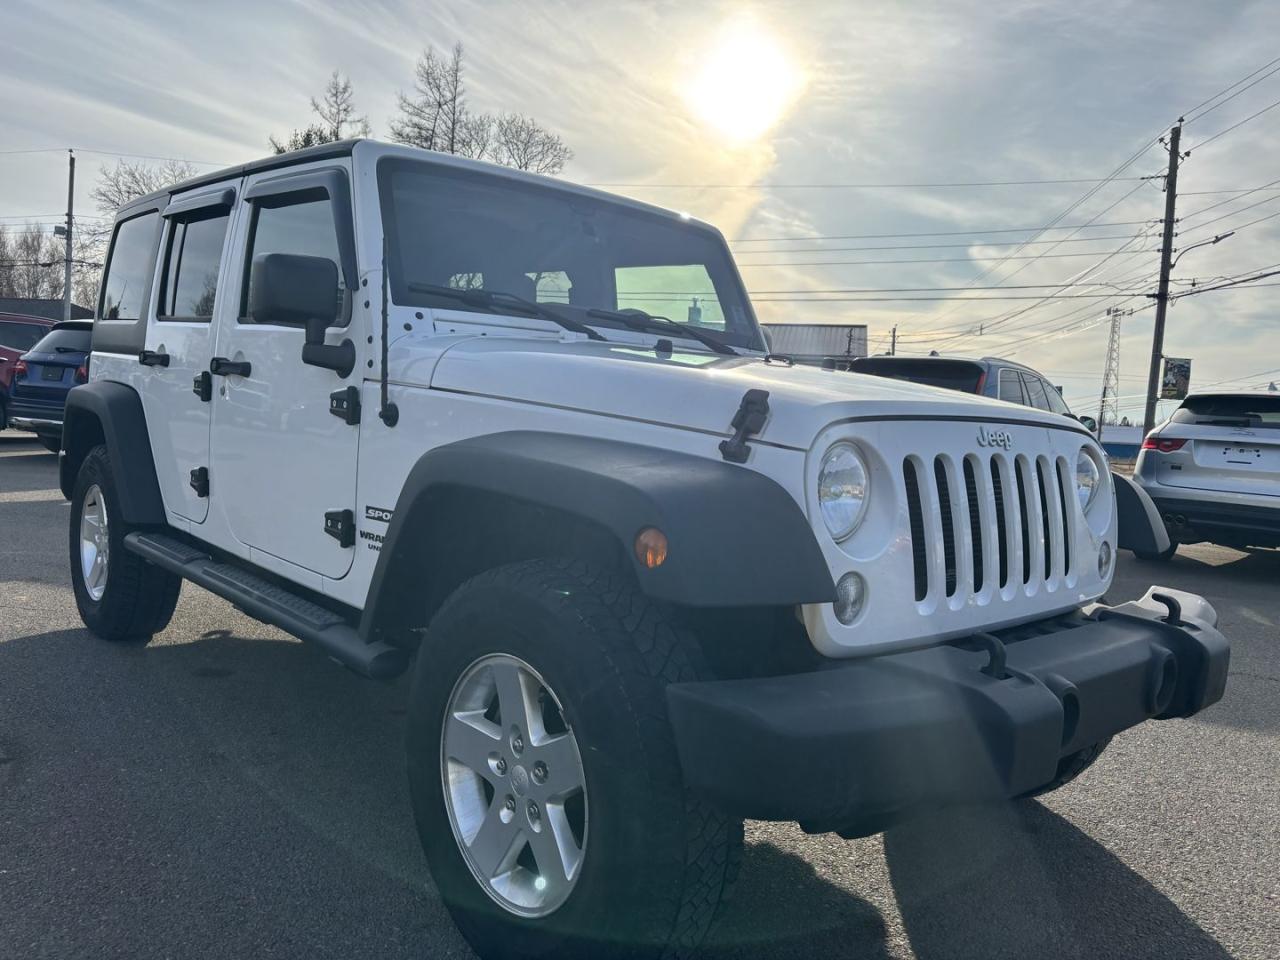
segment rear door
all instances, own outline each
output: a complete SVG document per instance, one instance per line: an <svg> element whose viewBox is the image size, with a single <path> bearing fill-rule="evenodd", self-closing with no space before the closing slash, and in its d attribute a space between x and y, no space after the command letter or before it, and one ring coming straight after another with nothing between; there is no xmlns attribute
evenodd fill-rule
<svg viewBox="0 0 1280 960"><path fill-rule="evenodd" d="M220 283L221 267L226 257L236 185L224 184L213 189L175 197L163 213L165 224L160 254L158 295L153 299L144 348L138 360L146 370L142 395L165 504L180 516L201 524L208 513L208 491L199 472L208 469L210 418L213 383L208 367L212 352L213 319L222 311L229 309L224 283Z"/></svg>
<svg viewBox="0 0 1280 960"><path fill-rule="evenodd" d="M1182 443L1180 448L1156 456L1158 482L1168 486L1280 498L1280 394L1260 394L1254 396L1236 395L1193 396L1188 398L1159 432L1162 439Z"/></svg>

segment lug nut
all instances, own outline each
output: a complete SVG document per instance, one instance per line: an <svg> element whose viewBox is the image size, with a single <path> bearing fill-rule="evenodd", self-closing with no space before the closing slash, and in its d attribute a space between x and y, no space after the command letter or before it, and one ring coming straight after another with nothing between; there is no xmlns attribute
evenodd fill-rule
<svg viewBox="0 0 1280 960"><path fill-rule="evenodd" d="M538 821L540 817L540 812L536 802L530 802L528 805L528 815L531 821Z"/></svg>
<svg viewBox="0 0 1280 960"><path fill-rule="evenodd" d="M537 783L541 784L546 781L548 774L548 768L544 762L539 761L533 765L532 776Z"/></svg>
<svg viewBox="0 0 1280 960"><path fill-rule="evenodd" d="M516 805L514 797L508 796L505 801L505 808L509 811L514 812Z"/></svg>
<svg viewBox="0 0 1280 960"><path fill-rule="evenodd" d="M513 737L511 743L512 749L517 755L523 752L524 746L523 736L517 733Z"/></svg>
<svg viewBox="0 0 1280 960"><path fill-rule="evenodd" d="M500 757L495 761L495 770L500 775L505 775L507 771L507 764L504 758Z"/></svg>

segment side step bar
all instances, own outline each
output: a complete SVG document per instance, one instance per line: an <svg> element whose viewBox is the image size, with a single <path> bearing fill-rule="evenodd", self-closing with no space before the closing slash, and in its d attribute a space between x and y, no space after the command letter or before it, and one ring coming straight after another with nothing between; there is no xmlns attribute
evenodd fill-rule
<svg viewBox="0 0 1280 960"><path fill-rule="evenodd" d="M236 564L217 560L181 540L161 533L134 532L126 535L125 545L127 549L229 601L251 616L319 646L331 657L356 672L373 679L389 679L402 673L408 665L408 652L383 642L366 643L354 628L339 615L300 595L277 585Z"/></svg>

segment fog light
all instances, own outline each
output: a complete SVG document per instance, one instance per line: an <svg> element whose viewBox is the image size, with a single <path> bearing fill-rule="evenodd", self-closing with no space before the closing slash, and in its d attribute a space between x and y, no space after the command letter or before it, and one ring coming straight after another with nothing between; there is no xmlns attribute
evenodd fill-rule
<svg viewBox="0 0 1280 960"><path fill-rule="evenodd" d="M1110 574L1113 557L1112 549L1109 543L1104 542L1099 549L1098 558L1098 572L1101 579L1105 580Z"/></svg>
<svg viewBox="0 0 1280 960"><path fill-rule="evenodd" d="M853 623L861 613L865 603L867 591L865 581L859 574L851 572L841 577L836 586L836 597L833 606L836 617L844 626Z"/></svg>

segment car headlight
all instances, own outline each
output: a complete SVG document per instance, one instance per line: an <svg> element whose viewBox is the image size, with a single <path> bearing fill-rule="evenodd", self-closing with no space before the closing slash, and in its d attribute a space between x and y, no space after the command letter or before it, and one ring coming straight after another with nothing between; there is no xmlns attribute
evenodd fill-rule
<svg viewBox="0 0 1280 960"><path fill-rule="evenodd" d="M864 516L868 496L869 474L863 458L851 443L840 442L833 445L823 457L818 477L818 503L825 525L835 541L840 542L851 536Z"/></svg>
<svg viewBox="0 0 1280 960"><path fill-rule="evenodd" d="M1078 454L1075 469L1075 480L1076 494L1082 511L1087 509L1095 497L1099 488L1102 484L1102 477L1097 463L1086 449L1082 448Z"/></svg>

